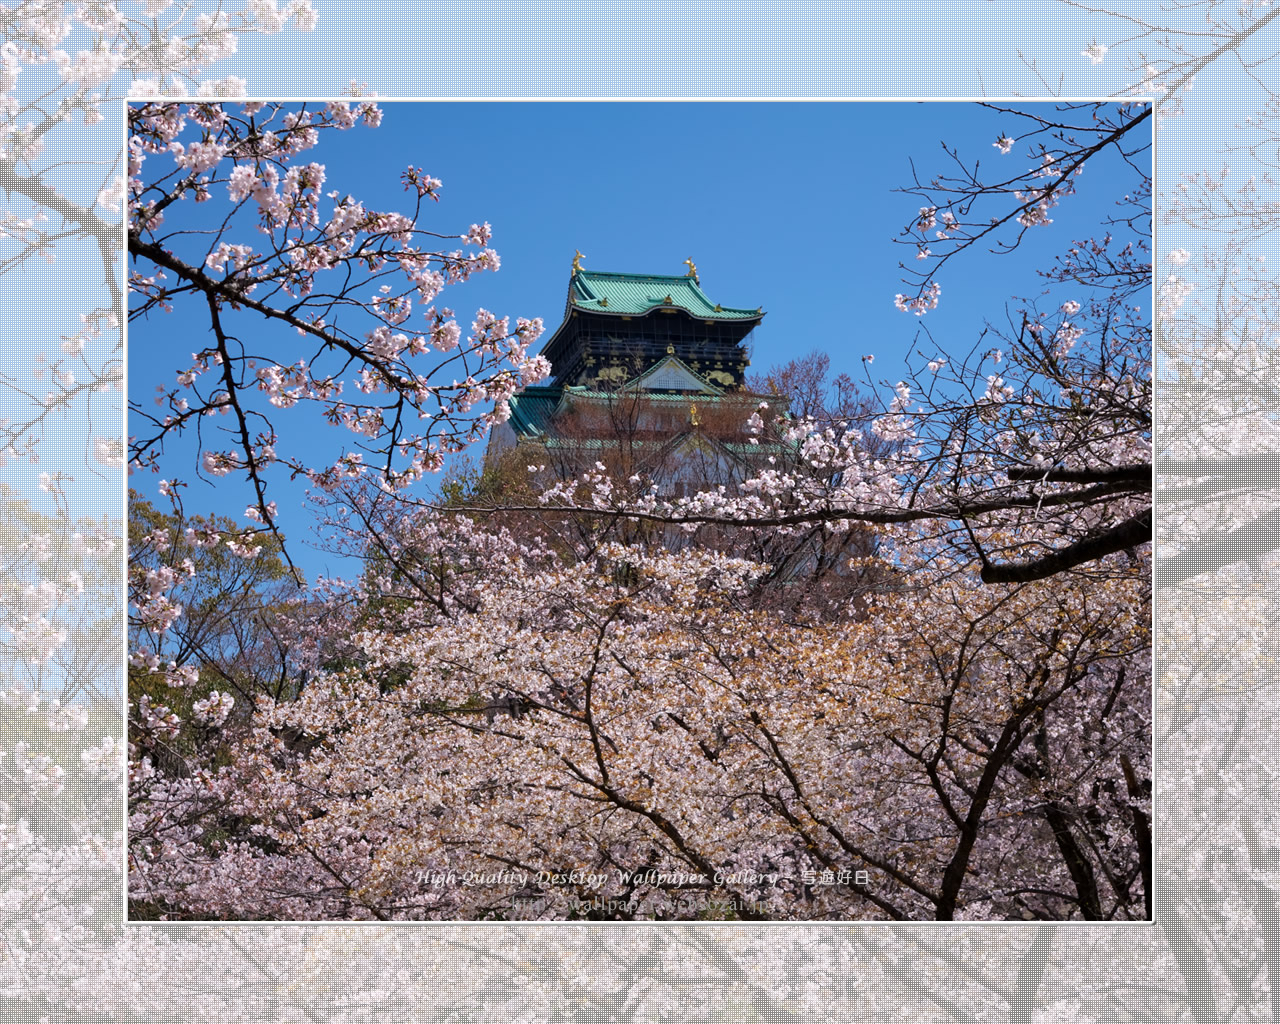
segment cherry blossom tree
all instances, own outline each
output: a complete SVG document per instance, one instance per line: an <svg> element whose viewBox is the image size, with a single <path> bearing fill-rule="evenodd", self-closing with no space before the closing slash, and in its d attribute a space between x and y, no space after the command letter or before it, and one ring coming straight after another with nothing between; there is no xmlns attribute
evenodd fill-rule
<svg viewBox="0 0 1280 1024"><path fill-rule="evenodd" d="M182 916L321 919L678 918L800 919L1005 917L1145 918L1150 887L1145 565L1098 580L984 588L935 549L902 574L912 585L876 599L856 624L787 618L750 600L767 567L695 545L676 552L600 538L569 549L452 513L422 513L373 488L347 528L353 544L376 542L379 555L313 652L314 673L294 700L259 695L251 730L239 730L231 764L167 771L153 751L226 720L198 703L189 719L139 700L131 832L133 898Z"/></svg>
<svg viewBox="0 0 1280 1024"><path fill-rule="evenodd" d="M124 738L120 731L123 525L118 518L85 513L85 488L106 488L123 466L123 439L117 434L123 378L124 295L119 241L124 194L119 104L133 83L143 93L192 91L211 96L245 91L244 79L209 75L246 34L312 27L316 13L306 0L279 9L275 3L226 4L214 14L167 2L65 4L18 1L0 12L0 260L6 311L6 361L0 371L4 410L0 425L0 464L6 468L1 535L4 685L0 687L0 844L5 908L0 913L0 1014L94 1018L128 948L121 938L119 903Z"/></svg>
<svg viewBox="0 0 1280 1024"><path fill-rule="evenodd" d="M403 488L442 468L445 456L485 433L517 388L544 378L549 363L528 350L542 332L541 320L509 320L479 309L466 336L448 308L434 304L444 287L500 265L486 223L459 236L440 235L419 225L424 200L438 201L441 182L412 166L401 175L412 202L408 212L370 210L349 195L323 191L325 166L299 159L327 134L381 123L377 104L334 102L318 105L145 103L129 107L130 317L137 320L173 310L175 303L192 303L208 321L215 340L177 372L175 385L156 396L159 414L131 401L138 432L130 441L130 461L157 470L164 446L183 434L195 433L200 475L242 474L252 483L261 528L281 540L266 477L273 465L306 477L322 489L372 470L386 488ZM314 468L292 453L276 431L275 417L298 406L362 440L336 447L332 463ZM204 421L211 416L230 417L222 444L206 439ZM474 246L471 250L423 248L448 237Z"/></svg>
<svg viewBox="0 0 1280 1024"><path fill-rule="evenodd" d="M1130 299L1147 272L1141 247L1081 242L1046 276L1100 292L1041 315L1029 300L1015 334L968 360L936 356L877 409L842 379L826 410L819 363L781 370L772 390L791 384L814 415L795 417L767 400L729 424L697 424L755 449L742 481L672 494L658 468L627 460L625 395L617 402L618 464L568 462L547 482L544 468L487 509L420 500L407 489L505 415L507 398L548 369L527 351L542 325L478 314L469 339L435 300L446 283L498 265L496 253L422 250L421 204L440 184L413 167L403 177L416 202L410 214L378 213L323 189L324 167L295 159L327 133L378 123L376 105L142 104L130 109L132 317L143 319L195 301L216 338L157 398L160 414L134 403L133 463L159 470L168 443L194 430L204 473L245 475L256 499L245 512L259 527L167 520L136 538L132 601L137 611L131 712L130 889L137 908L168 917L345 919L616 918L1146 918L1150 905L1147 529L1150 513L1149 323ZM201 589L196 555L263 565L265 532L282 549L266 478L273 464L310 478L337 542L367 559L363 579L326 603L325 625L283 627L307 640L277 658L280 686L239 685L237 696L205 679L235 679L180 595ZM288 452L277 411L311 405L364 440L317 469ZM853 584L801 602L772 596L817 584L786 570L816 539L818 574ZM205 419L230 416L230 450L204 440ZM292 328L246 345L234 320ZM1142 117L1100 129L1115 145ZM1060 173L1042 146L1034 179ZM268 244L236 242L244 225L256 225ZM990 198L976 183L955 209ZM474 225L463 240L483 247L489 229ZM429 326L406 327L416 304ZM155 679L184 697L164 701Z"/></svg>
<svg viewBox="0 0 1280 1024"><path fill-rule="evenodd" d="M1042 578L1142 546L1150 538L1150 325L1146 316L1113 294L1085 305L1069 299L1051 313L1028 308L1006 334L990 329L969 357L953 358L940 352L891 388L893 398L863 421L822 428L814 420L753 417L756 434L799 452L799 464L766 468L732 493L707 492L671 498L653 490L629 498L595 470L545 490L528 511L592 511L688 528L748 526L795 533L817 525L839 530L856 523L885 527L885 536L909 536L897 528L924 522L979 563L983 580L995 583ZM887 453L871 449L861 441L868 431L891 445Z"/></svg>
<svg viewBox="0 0 1280 1024"><path fill-rule="evenodd" d="M101 816L67 803L68 819L8 856L3 1004L16 1015L84 1020L148 1012L159 1017L241 1009L267 1019L336 1020L357 1013L403 1016L429 1006L438 1017L529 1019L647 1019L678 1010L689 1017L856 1018L897 1011L923 1019L1040 1021L1163 1020L1230 1021L1268 1016L1276 991L1274 839L1265 810L1274 803L1267 637L1276 618L1265 529L1245 544L1219 547L1204 561L1182 560L1176 598L1162 602L1167 654L1161 673L1161 815L1174 824L1162 839L1159 928L1141 930L1028 928L864 929L557 929L550 943L539 930L492 927L427 943L412 929L265 928L192 932L117 927L115 907L87 895L113 886L113 804L100 801ZM1157 11L1088 8L1093 35L1067 47L1075 61L1098 75L1099 89L1159 95L1166 152L1185 151L1227 195L1245 186L1251 160L1273 149L1265 28L1278 14L1272 7L1203 0ZM1252 347L1247 300L1219 327L1215 267L1227 278L1259 270L1246 222L1192 225L1159 254L1160 280L1175 274L1169 295L1195 296L1160 328L1161 352L1176 348L1187 356L1187 384L1201 368L1221 401L1209 411L1192 389L1161 405L1161 416L1190 458L1227 454L1236 462L1215 468L1222 502L1205 514L1193 492L1160 519L1163 555L1171 539L1180 555L1260 519L1272 505L1268 463L1246 482L1243 458L1265 452L1272 409L1256 385L1267 378L1267 346ZM1213 101L1216 92L1259 126L1252 153L1228 157L1238 181L1222 178L1218 142L1232 127ZM62 421L39 406L42 388L28 407L45 420L42 439L80 444L99 436L90 417ZM34 748L44 744L44 718L21 700L5 704L6 718ZM1011 55L999 49L965 88L978 91L1009 68ZM1060 91L1058 63L1025 61L1046 92ZM103 821L84 848L67 839L66 821ZM48 5L19 4L26 20L52 20ZM71 120L73 145L94 145L93 130ZM90 733L72 730L89 754L99 750ZM1055 50L1063 37L1050 7L1048 23ZM1195 476L1170 476L1178 488L1201 483L1197 465ZM96 168L77 175L92 196ZM48 248L61 257L68 236L60 236ZM95 151L109 158L116 148L114 137ZM1162 206L1178 186L1163 182ZM1270 217L1259 198L1259 226Z"/></svg>
<svg viewBox="0 0 1280 1024"><path fill-rule="evenodd" d="M750 527L792 534L813 529L846 530L853 524L883 528L883 536L906 538L920 522L977 564L986 583L1028 581L1089 567L1111 555L1140 548L1151 538L1151 312L1141 301L1150 284L1151 106L1143 103L1060 104L1051 116L1032 109L994 107L1008 126L998 140L995 177L946 148L953 170L903 190L928 202L902 234L923 262L923 270L906 272L914 293L895 297L898 308L921 317L938 302L940 276L951 261L978 244L1006 254L1018 249L1027 233L1050 225L1049 210L1072 196L1078 175L1101 164L1115 181L1115 209L1092 236L1076 239L1040 274L1054 299L1012 297L1004 323L990 320L965 353L939 344L923 329L901 379L872 382L868 357L866 405L854 409L851 383L836 383L839 418L815 406L816 415L795 417L766 407L747 419L752 439L796 451L799 459L770 464L733 490L674 496L657 487L628 488L590 468L543 491L529 513L589 511L690 529ZM814 368L794 365L783 376L814 405ZM1014 161L1014 170L1001 174L1002 161Z"/></svg>
<svg viewBox="0 0 1280 1024"><path fill-rule="evenodd" d="M795 416L814 420L825 426L866 417L865 399L859 391L857 384L848 373L831 374L831 355L815 348L810 353L762 373L747 374L746 385L748 390L758 394L773 395L785 401L788 412ZM874 443L874 438L868 438L868 443Z"/></svg>
<svg viewBox="0 0 1280 1024"><path fill-rule="evenodd" d="M1106 286L1124 298L1144 292L1150 279L1152 105L1146 103L1089 102L1016 107L983 104L1002 116L1002 131L993 144L998 153L994 174L977 156L942 143L948 167L922 181L917 171L913 182L900 190L926 203L896 241L914 249L919 270L900 264L912 291L895 296L896 307L919 316L936 307L942 292L938 277L945 266L974 245L1005 256L1017 250L1029 232L1054 223L1049 211L1076 193L1076 182L1091 162L1107 156L1126 165L1132 173L1129 190L1115 197L1116 211L1107 221L1108 231L1088 245L1078 242L1049 277ZM1122 242L1112 237L1117 230L1125 235Z"/></svg>
<svg viewBox="0 0 1280 1024"><path fill-rule="evenodd" d="M641 501L652 491L669 498L709 491L740 497L743 483L768 468L818 474L791 444L760 437L764 411L775 417L801 413L845 429L854 418L865 420L869 405L846 374L829 382L830 356L817 352L754 379L722 403L655 405L644 392L604 386L587 408L572 405L554 421L554 440L487 451L482 468L465 462L450 474L433 504L485 511L483 520L521 534L540 534L581 551L608 540L661 547L672 552L695 548L734 553L771 567L752 590L758 605L841 620L877 582L876 533L863 525L833 533L819 522L789 534L750 524L675 524L586 509L576 512L531 510L549 482L579 479L574 498L590 503L596 480L619 501ZM866 453L887 453L894 444L865 429L860 443Z"/></svg>
<svg viewBox="0 0 1280 1024"><path fill-rule="evenodd" d="M54 354L39 352L32 380L7 370L0 374L0 384L25 410L0 422L0 458L38 461L41 442L53 426L73 415L80 424L85 463L95 474L122 464L123 446L108 426L110 395L123 390L122 334L125 315L119 243L120 221L125 201L126 175L115 143L120 127L114 112L130 88L139 95L196 93L209 97L244 94L246 83L240 77L208 78L208 69L234 54L243 35L314 28L317 15L309 0L292 0L283 10L272 0L225 6L215 13L193 13L191 5L155 0L134 4L63 5L22 1L0 13L0 186L8 199L0 221L0 275L52 265L59 253L66 262L89 261L103 290L100 300L72 312L73 326L62 331ZM84 159L86 136L110 139L102 158ZM68 167L76 170L76 181L68 186Z"/></svg>
<svg viewBox="0 0 1280 1024"><path fill-rule="evenodd" d="M1147 104L1058 104L1053 111L991 105L1007 125L993 144L998 153L996 172L980 171L981 161L944 144L949 170L903 189L927 203L899 241L915 247L920 270L907 272L915 293L895 298L899 309L921 316L938 301L940 273L964 251L979 244L1002 256L1016 251L1028 233L1052 224L1051 210L1076 192L1076 181L1098 157L1109 156L1124 190L1096 236L1078 239L1041 275L1049 284L1067 284L1081 293L1050 312L1025 299L1003 326L991 325L964 360L937 353L926 368L963 390L961 402L928 403L934 438L970 456L970 462L1003 470L979 482L983 500L1011 504L1054 502L1058 537L1039 539L1049 552L996 565L977 537L970 534L987 580L1015 579L1055 572L1144 541L1151 535L1151 363L1150 310L1143 307L1151 282L1151 106ZM1040 161L1038 166L1006 176L999 173L1015 152ZM932 465L931 473L961 479L953 465L964 455ZM1030 484L1062 483L1052 496ZM962 509L966 497L955 487L955 506ZM922 387L931 396L938 390L931 380ZM985 350L988 337L1001 346ZM1036 533L1035 515L1027 525Z"/></svg>
<svg viewBox="0 0 1280 1024"><path fill-rule="evenodd" d="M1271 558L1261 530L1254 543L1222 547L1199 565L1185 558L1176 599L1163 602L1168 658L1163 668L1161 814L1177 824L1162 839L1159 928L1141 930L1024 928L860 929L556 930L553 943L528 928L489 928L428 943L412 929L283 928L191 933L134 928L121 935L114 908L85 894L110 891L116 854L108 821L119 816L106 799L100 818L68 803L68 821L103 820L95 848L66 842L66 822L8 856L3 1005L18 1015L89 1019L147 1011L158 1016L189 1016L197 1006L213 1014L248 1005L258 1017L330 1020L358 1013L402 1015L429 1004L439 1016L643 1020L679 1009L694 1020L727 1014L774 1019L872 1016L898 1010L925 1019L1228 1021L1267 1016L1275 991L1274 866L1266 808L1274 802L1267 637L1277 613L1265 582ZM1261 126L1252 144L1263 157L1274 132L1267 126L1266 29L1277 15L1271 7L1206 0L1156 12L1089 10L1098 27L1077 62L1097 71L1101 88L1160 94L1166 120L1170 149L1180 144L1218 181L1224 118L1196 103L1219 86L1230 91L1233 106ZM1196 295L1160 328L1162 352L1176 346L1207 373L1223 403L1203 418L1182 414L1184 398L1161 404L1176 437L1194 457L1227 452L1236 460L1265 451L1271 409L1260 391L1252 405L1232 404L1266 376L1266 345L1250 349L1247 301L1218 330L1215 265L1228 277L1256 271L1257 246L1234 247L1248 227L1208 222L1175 237L1158 276L1177 275L1169 294ZM1230 477L1220 505L1202 518L1194 493L1159 522L1181 553L1257 520L1271 508L1269 469L1260 463L1252 482ZM25 741L41 746L44 716L20 700L4 706ZM46 438L79 443L98 435L84 422L45 416ZM1229 190L1245 187L1249 154L1229 158L1240 175ZM1028 62L1049 92L1059 74ZM81 147L93 133L72 121L71 134ZM92 735L73 729L88 754L98 749ZM27 17L47 17L47 8L18 5ZM93 192L93 171L79 176Z"/></svg>

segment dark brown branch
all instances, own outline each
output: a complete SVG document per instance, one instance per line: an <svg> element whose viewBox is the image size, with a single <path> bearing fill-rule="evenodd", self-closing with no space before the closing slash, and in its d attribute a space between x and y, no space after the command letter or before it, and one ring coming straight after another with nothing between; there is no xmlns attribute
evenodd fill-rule
<svg viewBox="0 0 1280 1024"><path fill-rule="evenodd" d="M984 583L1020 583L1043 579L1093 560L1152 541L1152 510L1148 508L1099 535L1084 539L1037 559L1000 565L987 564L982 568L981 578Z"/></svg>
<svg viewBox="0 0 1280 1024"><path fill-rule="evenodd" d="M1152 478L1152 467L1150 462L1130 465L1081 469L1052 468L1048 470L1018 467L1008 469L1006 473L1011 481L1035 481L1077 483L1119 482L1150 485Z"/></svg>
<svg viewBox="0 0 1280 1024"><path fill-rule="evenodd" d="M1143 879L1145 907L1147 918L1153 920L1153 876L1152 839L1148 817L1140 805L1144 798L1141 785L1127 756L1121 753L1120 761L1129 797L1129 807L1133 817L1133 831L1138 848L1141 874Z"/></svg>

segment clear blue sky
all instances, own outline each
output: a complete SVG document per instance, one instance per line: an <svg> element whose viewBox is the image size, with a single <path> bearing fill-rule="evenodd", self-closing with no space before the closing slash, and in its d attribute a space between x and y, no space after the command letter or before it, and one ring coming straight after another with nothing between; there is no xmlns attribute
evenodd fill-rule
<svg viewBox="0 0 1280 1024"><path fill-rule="evenodd" d="M580 248L588 269L679 274L691 256L708 297L727 306L764 307L767 316L751 338L756 372L818 348L830 353L834 369L860 375L862 355L874 355L875 379L896 382L922 322L892 306L905 262L916 268L913 250L892 241L921 206L916 198L893 191L911 181L911 160L924 180L949 168L942 141L1010 176L1026 164L1025 145L1002 157L992 145L1010 119L968 103L385 103L382 127L327 134L308 158L327 164L326 190L350 193L375 210L408 208L399 173L410 163L443 181L440 203L431 205L421 226L449 234L463 234L472 222L490 221L503 269L446 289L438 302L454 308L464 329L478 306L502 315L544 318L549 338L563 314L572 256ZM1079 194L1056 207L1052 226L1032 232L1015 255L996 257L973 249L944 268L941 306L923 319L944 349L967 352L988 319L1001 323L1010 296L1036 294L1043 286L1034 274L1074 239L1096 234L1113 201L1137 181L1118 161L1092 162L1078 182ZM146 400L157 384L172 385L175 372L210 338L197 308L178 308L173 315L131 325L129 339L130 394ZM206 489L197 485L193 450L174 446L163 475L188 480L187 509L240 515L250 495L229 477ZM296 543L308 539L309 522L298 487L285 494L281 478L275 495L296 560L307 576L351 574L355 567ZM330 463L354 436L339 428L306 429L317 462ZM226 193L172 215L165 227L183 224L174 217L222 217ZM130 482L150 494L156 478L135 474ZM286 426L299 417L277 415L282 436Z"/></svg>

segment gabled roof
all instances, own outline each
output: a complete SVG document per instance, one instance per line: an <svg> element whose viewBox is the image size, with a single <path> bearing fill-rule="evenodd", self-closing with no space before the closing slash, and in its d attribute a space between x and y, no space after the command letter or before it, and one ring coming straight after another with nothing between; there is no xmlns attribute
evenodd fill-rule
<svg viewBox="0 0 1280 1024"><path fill-rule="evenodd" d="M638 274L594 271L579 268L571 277L566 314L573 308L594 312L633 316L662 308L679 308L700 319L730 321L756 320L763 315L762 309L742 309L722 306L711 301L702 291L696 278L689 276Z"/></svg>
<svg viewBox="0 0 1280 1024"><path fill-rule="evenodd" d="M707 380L674 355L669 354L644 372L627 383L624 389L647 391L677 391L694 392L705 395L722 395L724 391Z"/></svg>

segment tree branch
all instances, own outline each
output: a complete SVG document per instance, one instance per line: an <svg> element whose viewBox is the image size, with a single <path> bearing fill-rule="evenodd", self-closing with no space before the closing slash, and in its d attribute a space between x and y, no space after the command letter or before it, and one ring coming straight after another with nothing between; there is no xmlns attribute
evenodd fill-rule
<svg viewBox="0 0 1280 1024"><path fill-rule="evenodd" d="M1138 545L1152 540L1152 509L1146 508L1137 514L1098 535L1084 539L1037 559L1000 565L985 565L980 573L983 583L1020 583L1042 579L1082 564Z"/></svg>

